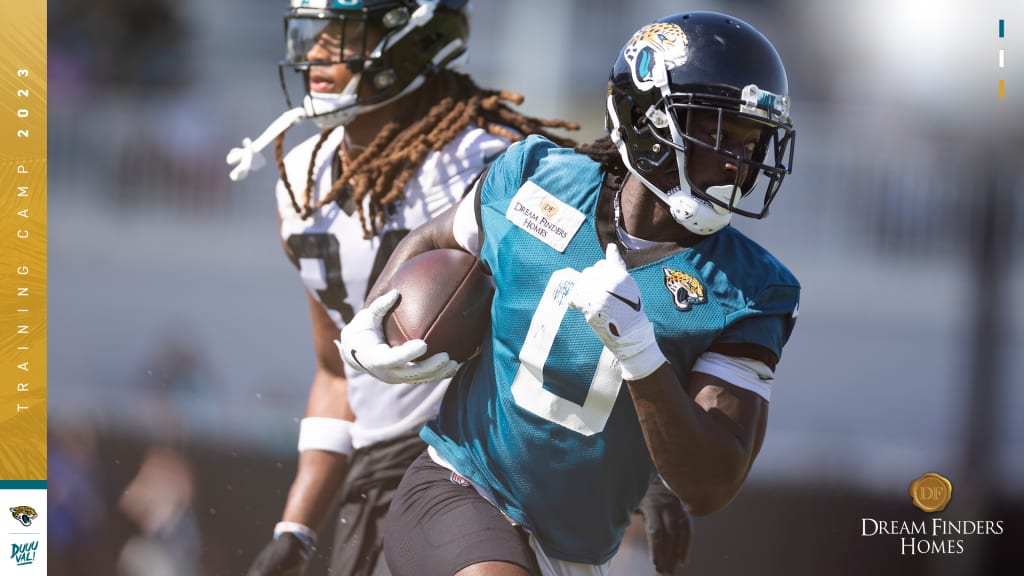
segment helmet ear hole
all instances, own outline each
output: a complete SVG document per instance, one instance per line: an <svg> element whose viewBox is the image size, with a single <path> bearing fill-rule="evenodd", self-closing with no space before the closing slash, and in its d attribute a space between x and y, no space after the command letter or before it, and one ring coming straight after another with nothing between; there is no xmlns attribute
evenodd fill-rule
<svg viewBox="0 0 1024 576"><path fill-rule="evenodd" d="M635 131L643 130L646 126L646 118L639 106L633 103L629 112L629 126Z"/></svg>

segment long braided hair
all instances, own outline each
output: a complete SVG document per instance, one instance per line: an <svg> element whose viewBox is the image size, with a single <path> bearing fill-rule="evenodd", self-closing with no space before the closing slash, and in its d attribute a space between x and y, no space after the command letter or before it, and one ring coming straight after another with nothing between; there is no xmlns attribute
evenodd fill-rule
<svg viewBox="0 0 1024 576"><path fill-rule="evenodd" d="M599 164L608 172L618 175L622 175L626 173L626 166L622 159L620 152L609 136L603 136L590 143L577 146L575 150L580 153L586 155Z"/></svg>
<svg viewBox="0 0 1024 576"><path fill-rule="evenodd" d="M275 140L275 157L282 180L291 200L293 209L304 219L309 217L318 209L334 201L345 188L349 186L366 239L373 237L384 225L392 207L403 199L403 191L410 178L415 174L430 151L438 151L451 142L466 128L472 125L513 142L520 140L530 134L541 134L562 147L575 147L574 140L548 132L547 128L578 130L578 124L570 121L540 119L524 115L510 108L508 104L520 105L524 99L520 94L479 88L468 75L445 69L435 75L408 100L410 105L400 114L403 118L387 123L365 149L355 154L338 147L343 169L329 192L314 205L311 200L314 187L315 159L334 127L323 131L312 152L301 203L297 198L284 166L284 132ZM368 214L364 213L363 200L368 196Z"/></svg>

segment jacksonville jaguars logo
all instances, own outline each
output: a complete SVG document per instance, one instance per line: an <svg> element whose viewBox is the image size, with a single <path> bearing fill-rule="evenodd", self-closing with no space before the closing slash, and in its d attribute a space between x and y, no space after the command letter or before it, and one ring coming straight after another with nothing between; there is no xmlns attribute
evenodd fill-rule
<svg viewBox="0 0 1024 576"><path fill-rule="evenodd" d="M623 55L630 67L635 85L642 91L649 91L661 82L667 82L667 71L686 63L688 59L688 37L678 25L670 23L654 23L641 28L631 39L624 50Z"/></svg>
<svg viewBox="0 0 1024 576"><path fill-rule="evenodd" d="M705 290L703 286L698 279L691 275L677 271L668 268L664 268L664 279L665 285L673 297L673 302L678 309L685 311L690 310L693 305L705 303L707 301Z"/></svg>
<svg viewBox="0 0 1024 576"><path fill-rule="evenodd" d="M14 518L20 522L23 526L27 527L31 525L32 521L38 516L34 508L26 506L11 507L10 510Z"/></svg>

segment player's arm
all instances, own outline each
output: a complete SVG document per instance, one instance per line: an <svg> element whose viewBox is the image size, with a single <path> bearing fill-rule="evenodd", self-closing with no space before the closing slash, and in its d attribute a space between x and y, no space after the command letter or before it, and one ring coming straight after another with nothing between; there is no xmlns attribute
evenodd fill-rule
<svg viewBox="0 0 1024 576"><path fill-rule="evenodd" d="M684 501L692 514L703 515L723 508L734 496L744 480L763 439L767 416L767 402L757 394L706 373L692 372L688 395L658 346L653 326L643 310L639 288L629 273L616 245L612 243L606 247L606 257L581 272L569 297L569 305L581 311L595 333L615 356L634 402L649 451L663 479Z"/></svg>
<svg viewBox="0 0 1024 576"><path fill-rule="evenodd" d="M366 299L369 303L384 293L384 289L397 269L405 262L418 255L431 250L446 248L467 250L456 238L455 229L457 217L463 220L467 217L467 210L472 211L474 194L470 194L451 207L408 233L396 247L377 279ZM475 216L471 212L468 216L472 218L475 226ZM460 210L464 203L466 207Z"/></svg>
<svg viewBox="0 0 1024 576"><path fill-rule="evenodd" d="M768 402L756 393L734 385L716 376L696 371L690 373L689 384L690 395L686 395L672 368L666 363L644 378L627 382L652 460L666 482L683 500L694 515L706 515L723 508L735 497L743 483L763 442L767 422Z"/></svg>
<svg viewBox="0 0 1024 576"><path fill-rule="evenodd" d="M348 455L342 451L351 452L351 441L345 446L335 445L340 439L330 437L332 421L353 422L355 418L348 401L348 387L343 364L333 343L338 331L335 324L321 304L307 292L313 329L313 340L317 364L307 403L303 431L313 435L302 439L297 475L290 489L282 520L286 522L297 522L316 529L323 524L330 504L347 471ZM309 426L309 419L322 419ZM317 427L326 424L326 429Z"/></svg>
<svg viewBox="0 0 1024 576"><path fill-rule="evenodd" d="M480 189L489 171L486 167L475 179L461 199L446 210L410 232L396 247L368 295L366 301L371 302L382 294L394 273L403 263L420 254L435 249L459 249L479 256L480 242L480 224L478 214Z"/></svg>
<svg viewBox="0 0 1024 576"><path fill-rule="evenodd" d="M346 325L335 344L345 363L353 369L365 371L383 382L412 384L434 382L451 377L460 365L443 351L423 358L428 348L423 339L409 340L398 346L390 347L383 334L383 321L388 312L400 301L398 290L384 291L395 271L405 262L415 256L434 249L443 248L461 249L473 253L478 244L479 230L471 193L452 207L406 235L393 252L367 297L368 304ZM460 238L459 222L468 221L463 227L469 229L461 234L472 239Z"/></svg>
<svg viewBox="0 0 1024 576"><path fill-rule="evenodd" d="M311 321L312 340L316 362L316 368L308 397L305 415L300 428L298 469L287 499L281 522L294 522L316 530L323 524L330 504L345 476L352 447L348 429L355 418L348 400L348 382L345 375L345 367L333 343L338 333L338 328L321 303L306 289ZM287 243L282 241L282 247L291 260L297 261Z"/></svg>
<svg viewBox="0 0 1024 576"><path fill-rule="evenodd" d="M273 539L264 547L252 564L248 576L299 576L304 573L306 563L316 543L316 531L323 525L332 500L346 476L351 443L346 433L355 416L349 407L344 367L332 343L338 329L324 309L307 291L312 323L313 340L317 364L307 403L306 413L301 425L299 444L300 453L296 475L289 491L281 521L275 526Z"/></svg>

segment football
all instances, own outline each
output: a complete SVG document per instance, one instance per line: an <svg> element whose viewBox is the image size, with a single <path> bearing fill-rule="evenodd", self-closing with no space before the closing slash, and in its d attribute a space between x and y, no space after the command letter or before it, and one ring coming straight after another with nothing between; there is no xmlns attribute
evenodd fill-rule
<svg viewBox="0 0 1024 576"><path fill-rule="evenodd" d="M385 335L390 346L397 346L409 340L422 339L427 343L428 349L424 357L446 351L450 358L462 362L476 354L490 321L490 305L494 290L492 278L483 271L476 257L464 251L453 249L435 249L418 255L405 262L397 269L387 285L387 290L396 289L401 293L401 300L384 319Z"/></svg>

